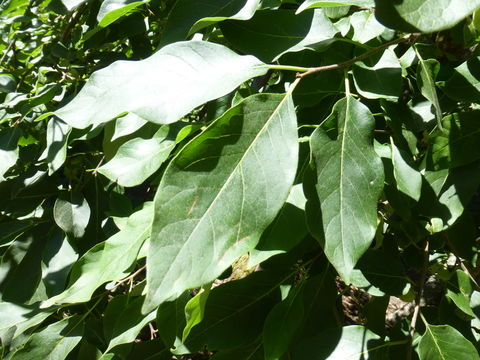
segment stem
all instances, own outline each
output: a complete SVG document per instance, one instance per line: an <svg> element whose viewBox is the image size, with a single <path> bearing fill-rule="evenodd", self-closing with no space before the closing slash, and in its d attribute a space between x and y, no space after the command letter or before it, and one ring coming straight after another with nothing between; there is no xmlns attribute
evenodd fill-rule
<svg viewBox="0 0 480 360"><path fill-rule="evenodd" d="M132 280L146 268L146 265L144 265L132 274L121 280L110 289L109 291L112 291L119 287L121 285L131 280Z"/></svg>
<svg viewBox="0 0 480 360"><path fill-rule="evenodd" d="M424 262L423 266L420 280L419 289L415 302L415 307L410 326L409 337L409 345L410 349L408 353L408 359L411 359L412 348L413 338L415 331L417 321L419 315L422 316L420 312L420 306L421 300L423 296L424 286L427 268L428 264L429 243L426 239L424 249Z"/></svg>
<svg viewBox="0 0 480 360"><path fill-rule="evenodd" d="M383 44L368 51L350 60L341 63L333 64L317 67L309 68L308 71L304 71L300 74L296 74L298 78L302 78L313 74L318 72L337 69L350 67L352 65L357 62L367 58L378 52L398 43L410 41L415 38L419 36L419 34L412 34L399 38L395 39Z"/></svg>
<svg viewBox="0 0 480 360"><path fill-rule="evenodd" d="M350 85L348 75L348 69L344 69L344 75L345 87L345 91L346 97L349 97L351 94L350 89Z"/></svg>
<svg viewBox="0 0 480 360"><path fill-rule="evenodd" d="M283 70L301 72L308 72L310 69L311 68L295 66L285 65L268 65L268 68L274 70Z"/></svg>

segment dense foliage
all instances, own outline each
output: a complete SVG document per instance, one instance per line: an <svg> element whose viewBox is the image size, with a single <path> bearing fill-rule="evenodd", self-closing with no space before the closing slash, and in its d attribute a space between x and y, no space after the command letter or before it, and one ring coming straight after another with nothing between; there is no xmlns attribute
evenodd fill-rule
<svg viewBox="0 0 480 360"><path fill-rule="evenodd" d="M0 7L0 359L195 359L232 360L323 359L479 359L480 337L479 235L480 204L480 0L202 0L2 0Z"/></svg>

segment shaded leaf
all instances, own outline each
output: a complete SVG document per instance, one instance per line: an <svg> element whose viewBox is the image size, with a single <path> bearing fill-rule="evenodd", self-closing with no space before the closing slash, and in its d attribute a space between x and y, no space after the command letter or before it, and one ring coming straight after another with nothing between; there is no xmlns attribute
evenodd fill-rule
<svg viewBox="0 0 480 360"><path fill-rule="evenodd" d="M33 334L25 344L13 354L10 359L15 360L48 359L65 359L67 356L80 341L83 334L83 322L81 316L77 315L54 323L39 331Z"/></svg>
<svg viewBox="0 0 480 360"><path fill-rule="evenodd" d="M104 242L94 246L77 261L73 266L68 287L60 294L49 299L42 304L42 307L47 307L56 303L70 303L88 301L95 290L101 285L109 281L115 281L119 280L128 274L128 270L135 261L143 243L150 236L152 216L152 203L146 202L143 209L136 212L130 216L124 228Z"/></svg>
<svg viewBox="0 0 480 360"><path fill-rule="evenodd" d="M368 248L373 240L377 225L377 201L383 187L383 167L380 159L374 150L372 140L372 132L374 125L374 120L369 110L363 105L352 97L348 97L339 101L334 105L332 113L325 122L331 128L327 130L319 127L312 135L310 140L311 154L316 171L316 182L315 186L321 209L321 222L317 227L323 227L323 234L317 235L326 255L340 275L346 282L350 282L350 274L358 260Z"/></svg>
<svg viewBox="0 0 480 360"><path fill-rule="evenodd" d="M352 67L352 72L356 87L360 95L367 98L372 99L382 98L396 100L400 96L402 89L402 73L401 66L393 50L387 49L383 53L379 60L375 63L370 59L363 62L358 62Z"/></svg>
<svg viewBox="0 0 480 360"><path fill-rule="evenodd" d="M388 344L384 344L380 337L363 326L354 325L336 329L329 329L313 337L302 340L294 350L292 359L297 360L311 359L312 360L338 360L342 359L357 360L364 360L374 358L378 352L382 351Z"/></svg>
<svg viewBox="0 0 480 360"><path fill-rule="evenodd" d="M480 102L480 62L478 57L471 57L465 62L456 67L451 78L447 80L444 88L443 89L446 94L451 98L455 100L462 101Z"/></svg>
<svg viewBox="0 0 480 360"><path fill-rule="evenodd" d="M240 56L222 45L199 41L175 43L165 47L148 58L138 61L118 61L103 69L94 72L83 88L72 101L54 113L72 127L83 128L104 123L126 112L130 112L148 121L160 124L167 124L177 121L196 107L208 101L229 93L246 80L264 74L268 67L252 56ZM168 84L168 86L159 86L159 84ZM177 94L182 94L181 99Z"/></svg>
<svg viewBox="0 0 480 360"><path fill-rule="evenodd" d="M444 131L437 130L429 137L431 162L429 167L435 170L458 167L474 162L480 158L480 150L477 145L480 141L480 132L478 119L480 111L473 111L471 112L456 113L446 116L442 122Z"/></svg>
<svg viewBox="0 0 480 360"><path fill-rule="evenodd" d="M47 127L47 133L46 137L47 141L46 153L46 157L48 164L48 171L49 175L53 174L56 171L64 164L67 154L67 150L68 138L71 132L72 128L56 117L52 117L48 122Z"/></svg>
<svg viewBox="0 0 480 360"><path fill-rule="evenodd" d="M2 129L0 132L0 182L5 180L4 176L7 171L17 162L19 155L19 151L17 145L18 140L22 134L20 129L17 127Z"/></svg>
<svg viewBox="0 0 480 360"><path fill-rule="evenodd" d="M278 59L280 56L288 52L297 52L306 49L314 49L324 48L335 40L333 38L337 31L331 22L321 9L319 9L295 15L294 11L286 10L265 10L257 11L252 19L245 21L226 21L221 24L221 28L224 35L234 47L245 53L252 54L264 61L270 61ZM251 42L252 37L256 40Z"/></svg>
<svg viewBox="0 0 480 360"><path fill-rule="evenodd" d="M165 28L160 41L160 46L183 40L188 36L211 24L228 19L241 20L249 20L260 6L262 0L229 0L220 2L216 0L205 0L201 2L194 2L187 0L177 0L173 6L169 14Z"/></svg>
<svg viewBox="0 0 480 360"><path fill-rule="evenodd" d="M449 282L447 291L446 296L450 298L454 302L456 306L466 314L473 318L477 317L470 306L470 297L473 291L472 285L469 277L463 270L457 269L455 274Z"/></svg>
<svg viewBox="0 0 480 360"><path fill-rule="evenodd" d="M167 300L172 300L187 289L202 285L214 280L241 255L250 250L256 245L262 232L277 214L286 199L295 175L298 158L298 149L295 113L290 93L274 95L259 94L250 97L228 111L182 149L170 163L164 174L155 198L155 214L147 262L147 306L152 308ZM199 251L204 256L192 256Z"/></svg>
<svg viewBox="0 0 480 360"><path fill-rule="evenodd" d="M85 233L85 230L89 223L91 211L88 203L81 193L74 191L69 191L68 193L60 195L56 201L54 207L54 218L56 223L64 232L77 238L82 238Z"/></svg>
<svg viewBox="0 0 480 360"><path fill-rule="evenodd" d="M422 95L426 97L430 101L434 107L438 126L442 131L442 112L438 98L436 89L435 80L436 77L440 68L440 65L438 61L434 59L430 59L424 60L420 58L419 60L419 64L417 68L417 82Z"/></svg>

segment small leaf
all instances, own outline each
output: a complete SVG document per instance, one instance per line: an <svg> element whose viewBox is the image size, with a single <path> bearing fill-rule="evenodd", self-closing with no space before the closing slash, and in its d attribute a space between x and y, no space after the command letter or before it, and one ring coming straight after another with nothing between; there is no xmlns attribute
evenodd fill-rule
<svg viewBox="0 0 480 360"><path fill-rule="evenodd" d="M267 66L252 56L240 56L222 45L199 41L177 42L167 46L146 59L138 61L117 61L105 68L94 72L83 88L73 100L54 113L72 127L83 129L93 124L95 126L109 121L126 112L131 112L144 119L159 124L166 124L175 122L199 105L229 93L246 80L265 74L268 70Z"/></svg>
<svg viewBox="0 0 480 360"><path fill-rule="evenodd" d="M361 43L366 43L371 40L379 36L385 32L386 28L376 20L373 10L365 10L363 11L358 11L351 15L348 19L350 24L354 30L352 40L357 41Z"/></svg>
<svg viewBox="0 0 480 360"><path fill-rule="evenodd" d="M152 216L152 203L146 202L142 210L136 212L130 216L124 228L104 242L94 246L86 253L74 264L70 277L70 281L67 289L60 294L42 303L42 307L47 307L53 304L70 303L88 301L95 290L101 285L109 281L116 281L121 279L128 274L128 270L135 261L143 243L150 236Z"/></svg>
<svg viewBox="0 0 480 360"><path fill-rule="evenodd" d="M471 0L467 1L461 0L443 0L440 4L438 0L413 0L393 1L375 0L376 8L375 13L379 21L385 25L394 29L409 32L420 32L431 33L451 28L480 7L480 0Z"/></svg>
<svg viewBox="0 0 480 360"><path fill-rule="evenodd" d="M115 120L115 125L114 132L110 140L113 141L117 139L134 133L148 123L147 121L138 116L131 113L128 114Z"/></svg>
<svg viewBox="0 0 480 360"><path fill-rule="evenodd" d="M188 289L203 285L214 280L240 256L253 248L264 230L281 208L287 197L293 182L297 166L298 150L296 119L291 93L283 94L259 94L250 97L228 111L182 149L170 163L163 176L155 198L155 214L147 262L147 309L155 308L164 301L172 300ZM203 255L197 257L197 251Z"/></svg>
<svg viewBox="0 0 480 360"><path fill-rule="evenodd" d="M117 182L120 186L130 187L138 185L142 183L151 175L160 168L160 166L167 158L175 145L176 132L170 127L164 124L151 139L134 138L121 145L113 158L104 165L97 170L113 182Z"/></svg>
<svg viewBox="0 0 480 360"><path fill-rule="evenodd" d="M11 356L10 360L52 359L65 359L82 338L84 325L81 316L77 315L54 323L39 331L33 334L23 346Z"/></svg>
<svg viewBox="0 0 480 360"><path fill-rule="evenodd" d="M374 0L306 0L298 7L297 14L305 10L318 7L332 7L348 5L352 5L362 7L374 7L375 5Z"/></svg>
<svg viewBox="0 0 480 360"><path fill-rule="evenodd" d="M463 336L459 331L448 325L443 325L435 326L426 324L426 330L424 334L421 338L418 347L418 353L421 360L434 360L438 359L447 360L456 360L460 359L477 360L480 358L473 344L465 338Z"/></svg>
<svg viewBox="0 0 480 360"><path fill-rule="evenodd" d="M203 320L206 302L210 293L211 283L209 283L201 288L198 293L191 299L188 302L185 306L185 312L186 324L183 333L182 338L182 342L185 342L192 328Z"/></svg>
<svg viewBox="0 0 480 360"><path fill-rule="evenodd" d="M430 59L424 60L420 58L419 60L419 64L417 68L417 82L422 95L426 97L430 101L434 107L438 126L441 131L443 129L442 124L442 111L439 102L436 90L435 79L437 75L440 68L440 65L438 61L434 59ZM417 55L419 54L417 51Z"/></svg>
<svg viewBox="0 0 480 360"><path fill-rule="evenodd" d="M81 193L75 191L71 191L66 194L61 195L56 201L54 207L54 218L56 223L64 232L77 238L82 238L89 223L91 211L88 203Z"/></svg>
<svg viewBox="0 0 480 360"><path fill-rule="evenodd" d="M405 161L408 157L407 153L397 148L393 142L391 138L392 156L393 170L395 179L397 184L398 190L409 196L414 200L418 201L421 195L422 181L422 176L419 171L408 163L412 161Z"/></svg>
<svg viewBox="0 0 480 360"><path fill-rule="evenodd" d="M383 167L380 159L373 148L372 135L374 124L374 119L368 108L351 97L339 100L334 106L332 113L325 122L330 128L326 130L320 127L310 137L311 154L316 171L316 182L315 186L321 209L321 223L316 226L324 231L318 229L314 231L323 248L328 259L346 282L350 282L350 274L358 260L368 248L373 240L377 225L377 202L383 187ZM310 212L317 210L311 208ZM307 205L307 214L309 209Z"/></svg>
<svg viewBox="0 0 480 360"><path fill-rule="evenodd" d="M446 296L450 298L454 302L456 306L466 314L473 318L477 317L470 306L470 297L473 291L471 282L469 277L463 270L457 269L455 274L449 282L447 291Z"/></svg>

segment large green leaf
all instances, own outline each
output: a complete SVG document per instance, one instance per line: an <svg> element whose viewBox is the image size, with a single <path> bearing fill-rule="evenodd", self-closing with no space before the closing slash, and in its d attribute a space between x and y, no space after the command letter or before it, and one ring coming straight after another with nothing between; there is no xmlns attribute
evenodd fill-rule
<svg viewBox="0 0 480 360"><path fill-rule="evenodd" d="M129 187L138 185L142 183L151 175L158 170L160 166L166 159L175 145L175 141L176 133L168 126L164 124L151 139L134 138L121 145L114 157L104 165L97 170L112 181L124 186Z"/></svg>
<svg viewBox="0 0 480 360"><path fill-rule="evenodd" d="M54 113L71 126L77 128L84 128L106 122L127 112L131 112L149 121L160 124L167 124L177 121L196 107L208 101L229 93L246 80L266 73L267 66L252 56L240 56L221 45L198 41L172 43L146 59L138 61L118 61L107 67L95 72L75 98L69 103Z"/></svg>
<svg viewBox="0 0 480 360"><path fill-rule="evenodd" d="M368 248L373 240L377 225L377 201L383 187L383 167L380 159L374 150L372 140L372 133L374 125L374 119L368 108L350 96L339 101L334 105L332 113L325 122L327 129L319 127L312 135L310 140L311 154L316 171L316 182L315 186L321 209L321 222L315 231L328 258L340 275L346 282L350 282L350 274L358 260Z"/></svg>
<svg viewBox="0 0 480 360"><path fill-rule="evenodd" d="M13 355L9 355L11 360L51 359L65 359L82 338L84 325L81 316L77 315L57 322L50 325L38 332L33 334L23 346L15 351Z"/></svg>
<svg viewBox="0 0 480 360"><path fill-rule="evenodd" d="M470 297L473 291L472 285L469 276L462 270L458 269L453 277L449 281L446 296L450 298L454 302L456 306L466 314L473 318L477 317L470 306Z"/></svg>
<svg viewBox="0 0 480 360"><path fill-rule="evenodd" d="M76 191L72 191L61 195L56 201L54 207L54 219L58 226L69 235L79 238L84 236L86 227L88 226L91 213L90 207L87 201L81 193Z"/></svg>
<svg viewBox="0 0 480 360"><path fill-rule="evenodd" d="M480 150L478 146L480 139L479 117L480 111L472 111L452 114L445 117L442 122L444 131L437 130L429 137L430 147L429 159L431 163L429 167L436 170L455 167L462 166L480 159Z"/></svg>
<svg viewBox="0 0 480 360"><path fill-rule="evenodd" d="M224 35L232 44L236 48L245 53L252 54L264 61L270 61L275 60L285 53L290 52L297 52L306 49L315 49L324 47L332 42L333 38L337 31L331 22L321 9L302 13L296 16L294 11L286 10L267 10L257 11L252 19L245 21L227 21L222 23L221 28ZM256 41L251 41L253 37Z"/></svg>
<svg viewBox="0 0 480 360"><path fill-rule="evenodd" d="M146 202L143 209L136 212L130 216L124 228L104 242L95 246L86 253L74 264L67 289L60 294L49 299L42 304L42 307L47 307L53 304L80 302L89 300L94 291L101 285L106 282L119 280L123 277L128 274L128 270L135 261L143 243L150 235L152 216L152 203Z"/></svg>
<svg viewBox="0 0 480 360"><path fill-rule="evenodd" d="M372 7L375 5L374 0L306 0L298 7L297 14L305 10L318 7L332 7L348 5L353 5L363 7Z"/></svg>
<svg viewBox="0 0 480 360"><path fill-rule="evenodd" d="M306 359L313 360L338 360L342 359L355 360L363 360L376 358L377 353L383 350L388 345L383 343L379 336L362 326L354 325L336 329L328 329L313 337L302 340L294 350L292 360L302 360Z"/></svg>
<svg viewBox="0 0 480 360"><path fill-rule="evenodd" d="M249 20L260 6L262 0L229 0L225 1L211 0L197 1L193 2L189 0L177 0L170 11L166 25L160 41L160 46L183 40L189 35L213 23L228 19L241 20Z"/></svg>
<svg viewBox="0 0 480 360"><path fill-rule="evenodd" d="M407 32L421 32L430 33L446 29L452 27L480 7L480 0L413 0L393 1L375 0L376 6L375 14L380 22L391 28Z"/></svg>
<svg viewBox="0 0 480 360"><path fill-rule="evenodd" d="M147 262L147 311L165 301L173 299L187 289L200 286L214 280L237 258L254 247L263 231L272 220L285 202L294 179L298 158L296 118L290 92L284 95L260 94L249 97L227 112L181 150L166 169L155 198L155 214Z"/></svg>
<svg viewBox="0 0 480 360"><path fill-rule="evenodd" d="M473 344L463 337L463 335L456 329L448 325L443 325L435 326L426 324L426 330L424 334L421 338L418 347L418 353L421 360L435 360L439 359L446 360L456 360L460 359L477 360L480 358Z"/></svg>

